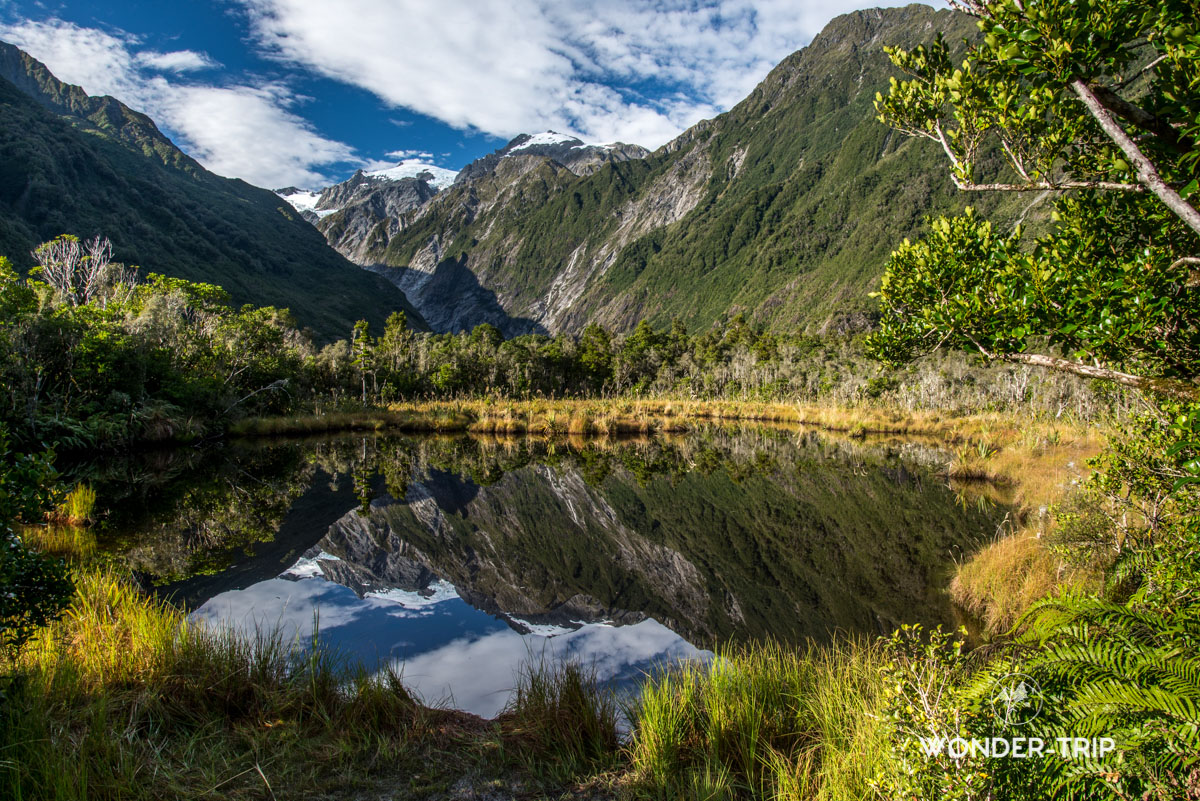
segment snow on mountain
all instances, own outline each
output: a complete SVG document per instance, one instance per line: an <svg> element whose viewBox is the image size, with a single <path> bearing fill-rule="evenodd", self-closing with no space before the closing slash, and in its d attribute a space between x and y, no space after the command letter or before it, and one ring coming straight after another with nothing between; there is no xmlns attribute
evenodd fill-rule
<svg viewBox="0 0 1200 801"><path fill-rule="evenodd" d="M294 208L301 213L312 212L319 219L334 213L339 209L317 209L316 207L321 197L320 193L292 188L276 190L276 194L288 202Z"/></svg>
<svg viewBox="0 0 1200 801"><path fill-rule="evenodd" d="M289 189L277 190L277 194L284 199L298 211L314 211L317 203L320 197L319 193L292 188Z"/></svg>
<svg viewBox="0 0 1200 801"><path fill-rule="evenodd" d="M433 583L424 591L410 591L397 588L365 592L364 597L377 598L392 601L410 609L419 609L446 601L461 598L453 584L440 579Z"/></svg>
<svg viewBox="0 0 1200 801"><path fill-rule="evenodd" d="M546 131L532 136L522 144L512 148L510 152L521 150L536 146L554 145L574 142L576 147L584 145L584 143L576 137L557 133L552 131Z"/></svg>
<svg viewBox="0 0 1200 801"><path fill-rule="evenodd" d="M364 173L368 176L396 181L405 178L424 178L428 184L440 191L452 185L459 172L439 167L416 159L405 159L395 166L390 168Z"/></svg>

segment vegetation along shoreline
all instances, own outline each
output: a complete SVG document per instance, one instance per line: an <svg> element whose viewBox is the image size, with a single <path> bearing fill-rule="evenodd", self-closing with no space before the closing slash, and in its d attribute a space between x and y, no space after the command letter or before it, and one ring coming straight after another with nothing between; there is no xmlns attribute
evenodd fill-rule
<svg viewBox="0 0 1200 801"><path fill-rule="evenodd" d="M655 150L552 133L523 135L456 172L373 168L323 190L264 190L210 173L129 106L61 82L24 50L0 41L0 302L0 797L18 799L298 798L361 799L853 799L1198 801L1200 794L1200 27L1197 0L952 0L950 11L915 6L847 13L777 66L742 102ZM146 63L205 63L207 55L146 53ZM521 668L504 688L485 683L516 664Z"/></svg>

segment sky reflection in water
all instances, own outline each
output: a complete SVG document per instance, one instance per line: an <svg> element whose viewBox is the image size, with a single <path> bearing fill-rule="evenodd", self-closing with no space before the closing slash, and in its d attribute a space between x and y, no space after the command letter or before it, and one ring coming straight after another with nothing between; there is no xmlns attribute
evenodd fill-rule
<svg viewBox="0 0 1200 801"><path fill-rule="evenodd" d="M623 687L634 687L644 672L664 663L712 657L651 618L625 627L592 622L573 629L535 626L532 633L521 634L501 619L481 611L461 600L448 583L439 582L432 597L401 591L360 598L349 588L314 575L306 559L285 576L214 596L194 612L191 618L249 634L276 629L288 639L308 640L317 617L322 643L369 666L392 660L407 686L428 704L443 704L489 718L498 714L507 703L521 666L540 659L572 659L595 669L601 681Z"/></svg>

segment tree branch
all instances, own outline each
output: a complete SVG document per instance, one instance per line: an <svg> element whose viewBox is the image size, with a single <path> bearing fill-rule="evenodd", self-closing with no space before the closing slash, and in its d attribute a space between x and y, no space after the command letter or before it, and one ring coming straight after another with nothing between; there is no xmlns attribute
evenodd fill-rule
<svg viewBox="0 0 1200 801"><path fill-rule="evenodd" d="M1147 64L1143 67L1135 74L1119 82L1113 89L1121 89L1127 86L1168 58L1168 55L1162 55ZM1148 44L1148 40L1143 40L1138 44L1143 45Z"/></svg>
<svg viewBox="0 0 1200 801"><path fill-rule="evenodd" d="M1112 191L1145 192L1146 188L1140 184L1103 181L1082 181L1050 182L1044 181L1014 184L998 183L981 184L960 181L956 176L951 176L957 188L963 191L1063 191L1083 189L1098 189Z"/></svg>
<svg viewBox="0 0 1200 801"><path fill-rule="evenodd" d="M1070 82L1070 86L1105 132L1118 146L1136 167L1139 180L1151 191L1196 233L1200 235L1200 212L1189 204L1161 178L1157 169L1113 118L1111 113L1100 102L1092 91L1082 79L1075 79Z"/></svg>
<svg viewBox="0 0 1200 801"><path fill-rule="evenodd" d="M994 355L980 348L984 355L994 359L1054 369L1071 373L1083 377L1109 380L1133 388L1160 393L1181 400L1195 401L1200 398L1200 386L1193 382L1179 379L1139 376L1057 357L1038 354L1019 353Z"/></svg>
<svg viewBox="0 0 1200 801"><path fill-rule="evenodd" d="M286 388L289 382L285 377L284 379L278 379L270 384L253 391L247 395L236 401L224 410L223 415L228 413L237 406L260 393L268 391L281 391L288 395Z"/></svg>
<svg viewBox="0 0 1200 801"><path fill-rule="evenodd" d="M963 334L986 358L1059 370L1087 378L1108 380L1132 388L1164 394L1180 400L1191 401L1200 399L1200 385L1193 381L1169 378L1156 378L1141 376L1052 356L1024 353L993 353L968 334Z"/></svg>
<svg viewBox="0 0 1200 801"><path fill-rule="evenodd" d="M1157 136L1176 151L1183 152L1190 150L1193 144L1189 139L1183 136L1168 123L1155 115L1123 99L1112 90L1102 86L1092 86L1091 89L1096 98L1104 107L1132 124Z"/></svg>
<svg viewBox="0 0 1200 801"><path fill-rule="evenodd" d="M1179 258L1168 267L1172 270L1181 266L1190 265L1200 266L1200 257L1193 257L1192 256ZM1200 271L1193 269L1185 285L1186 287L1191 288L1200 287Z"/></svg>

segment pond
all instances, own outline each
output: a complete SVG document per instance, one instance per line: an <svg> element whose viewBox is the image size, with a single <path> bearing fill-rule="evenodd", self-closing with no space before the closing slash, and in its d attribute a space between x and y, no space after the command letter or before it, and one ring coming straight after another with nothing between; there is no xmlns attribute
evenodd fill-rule
<svg viewBox="0 0 1200 801"><path fill-rule="evenodd" d="M147 587L189 610L193 618L260 637L269 632L307 644L312 636L373 669L389 663L421 699L492 717L505 706L518 669L532 660L571 658L593 667L602 681L632 686L647 670L682 659L706 659L721 644L768 638L798 644L841 636L885 634L901 623L954 623L954 614L945 592L952 564L994 534L1002 510L965 500L934 472L945 456L930 446L897 440L855 441L799 430L713 427L678 436L631 440L504 440L470 437L359 435L306 440L228 443L216 449L156 453L127 462L77 470L93 482L103 503L102 546L129 563Z"/></svg>

